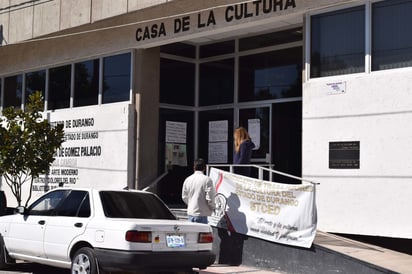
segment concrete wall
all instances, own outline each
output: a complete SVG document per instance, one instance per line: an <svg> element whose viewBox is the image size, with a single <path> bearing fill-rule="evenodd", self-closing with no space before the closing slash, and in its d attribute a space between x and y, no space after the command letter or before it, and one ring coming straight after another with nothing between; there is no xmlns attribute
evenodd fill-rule
<svg viewBox="0 0 412 274"><path fill-rule="evenodd" d="M303 176L321 183L318 187L317 200L320 230L343 233L373 235L404 238L412 238L412 220L410 216L412 186L411 182L412 178L412 105L410 104L412 96L412 68L399 69L337 77L326 77L309 81L303 85L303 133L302 156ZM360 141L360 169L329 169L329 141ZM336 82L346 82L346 92L339 94L331 94L331 89L328 84Z"/></svg>
<svg viewBox="0 0 412 274"><path fill-rule="evenodd" d="M87 1L83 0L0 0L0 25L3 25L3 32L5 40L10 44L38 37L44 35L98 21L123 14L172 1L172 0L94 0Z"/></svg>

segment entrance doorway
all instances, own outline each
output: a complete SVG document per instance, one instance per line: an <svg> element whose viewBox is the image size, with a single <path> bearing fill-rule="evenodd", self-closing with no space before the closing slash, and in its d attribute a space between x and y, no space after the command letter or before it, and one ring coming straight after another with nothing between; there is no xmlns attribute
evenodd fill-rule
<svg viewBox="0 0 412 274"><path fill-rule="evenodd" d="M159 196L167 203L183 203L180 199L181 188L185 178L193 172L193 159L202 158L210 165L233 164L233 130L240 125L247 128L257 146L252 155L252 164L267 166L273 165L274 169L297 176L301 175L301 132L302 112L301 108L302 84L302 32L300 27L257 36L240 38L204 45L192 45L179 43L161 47L159 146L159 176L167 172L166 176L158 185ZM288 183L297 183L282 177L272 177L272 181ZM168 131L175 135L171 139ZM171 147L176 148L171 154ZM177 155L184 156L181 160Z"/></svg>

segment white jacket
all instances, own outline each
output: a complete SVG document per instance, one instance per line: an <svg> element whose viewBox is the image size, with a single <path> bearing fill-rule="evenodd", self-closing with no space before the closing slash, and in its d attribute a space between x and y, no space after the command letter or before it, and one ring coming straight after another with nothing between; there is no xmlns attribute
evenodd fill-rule
<svg viewBox="0 0 412 274"><path fill-rule="evenodd" d="M215 207L214 196L215 198L215 189L212 180L201 171L195 171L194 173L185 179L182 190L182 199L187 205L187 212L189 216L209 216L212 214Z"/></svg>

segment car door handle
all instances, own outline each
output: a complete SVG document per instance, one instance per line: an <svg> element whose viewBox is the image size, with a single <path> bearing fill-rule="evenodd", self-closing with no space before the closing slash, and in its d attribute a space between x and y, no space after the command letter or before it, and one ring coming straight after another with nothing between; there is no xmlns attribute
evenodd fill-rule
<svg viewBox="0 0 412 274"><path fill-rule="evenodd" d="M45 224L45 220L41 220L39 221L38 222L39 225L44 225Z"/></svg>
<svg viewBox="0 0 412 274"><path fill-rule="evenodd" d="M75 223L74 225L75 227L79 227L79 228L83 226L83 224L81 223Z"/></svg>

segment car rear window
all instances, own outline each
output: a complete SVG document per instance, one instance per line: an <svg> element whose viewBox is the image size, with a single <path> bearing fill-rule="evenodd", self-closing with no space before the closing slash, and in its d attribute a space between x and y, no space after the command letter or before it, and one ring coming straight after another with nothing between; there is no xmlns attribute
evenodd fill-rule
<svg viewBox="0 0 412 274"><path fill-rule="evenodd" d="M109 218L127 218L150 219L167 219L174 220L176 218L163 202L155 195L148 193L144 193L120 191L101 191L100 195L105 216Z"/></svg>

